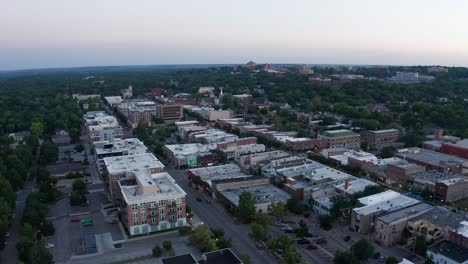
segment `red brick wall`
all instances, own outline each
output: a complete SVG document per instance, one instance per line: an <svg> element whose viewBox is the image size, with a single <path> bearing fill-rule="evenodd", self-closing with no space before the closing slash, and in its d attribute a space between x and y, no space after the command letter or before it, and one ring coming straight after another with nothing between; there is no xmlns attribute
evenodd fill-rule
<svg viewBox="0 0 468 264"><path fill-rule="evenodd" d="M468 149L466 148L460 147L450 144L448 144L444 143L441 148L441 152L448 154L457 156L463 158L468 159Z"/></svg>

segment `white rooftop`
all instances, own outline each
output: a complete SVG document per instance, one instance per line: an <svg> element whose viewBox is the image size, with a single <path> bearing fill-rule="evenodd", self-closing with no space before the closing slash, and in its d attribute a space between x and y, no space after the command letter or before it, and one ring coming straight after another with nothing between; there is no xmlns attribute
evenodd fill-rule
<svg viewBox="0 0 468 264"><path fill-rule="evenodd" d="M367 186L373 186L377 185L377 184L369 180L356 178L355 180L349 180L348 187L345 191L345 183L342 183L334 187L337 189L343 192L349 193L350 194L354 194L358 192L364 191Z"/></svg>
<svg viewBox="0 0 468 264"><path fill-rule="evenodd" d="M95 151L97 155L118 152L124 152L126 151L143 153L147 151L147 148L142 141L137 138L127 138L129 139L124 139L112 141L99 141L94 143Z"/></svg>
<svg viewBox="0 0 468 264"><path fill-rule="evenodd" d="M127 204L134 204L145 203L162 200L166 200L180 198L185 196L186 194L183 190L167 172L160 173L148 175L144 174L138 174L136 177L137 184L128 186L126 185L122 185L120 181L119 183L122 195L125 200Z"/></svg>
<svg viewBox="0 0 468 264"><path fill-rule="evenodd" d="M227 165L214 166L210 167L206 167L191 169L189 171L200 178L201 180L207 182L210 186L212 181L213 180L231 179L238 178L242 178L251 177L251 175L248 175L241 172L241 168L235 164L225 164Z"/></svg>
<svg viewBox="0 0 468 264"><path fill-rule="evenodd" d="M207 154L216 149L216 144L208 144L193 143L189 144L181 144L165 145L165 147L171 151L175 157L197 156L203 155Z"/></svg>
<svg viewBox="0 0 468 264"><path fill-rule="evenodd" d="M357 214L368 215L383 211L391 212L420 202L416 199L410 198L392 190L389 190L384 192L372 195L365 197L359 199L359 203L363 204L364 206L357 208L353 209Z"/></svg>
<svg viewBox="0 0 468 264"><path fill-rule="evenodd" d="M339 161L342 165L348 165L348 158L352 158L356 159L360 161L376 163L378 159L374 154L362 151L347 151L340 155L338 155L330 156L329 158Z"/></svg>
<svg viewBox="0 0 468 264"><path fill-rule="evenodd" d="M110 174L127 173L134 173L136 174L140 172L149 173L151 169L156 168L164 168L164 165L151 153L143 153L145 154L127 155L127 156L109 157L103 158L105 166Z"/></svg>

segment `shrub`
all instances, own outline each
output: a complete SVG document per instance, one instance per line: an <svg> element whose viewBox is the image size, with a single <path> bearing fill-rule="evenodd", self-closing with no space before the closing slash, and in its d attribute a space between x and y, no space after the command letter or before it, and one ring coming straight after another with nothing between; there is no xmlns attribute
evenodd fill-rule
<svg viewBox="0 0 468 264"><path fill-rule="evenodd" d="M158 257L162 256L162 249L159 245L155 245L152 250L152 253L153 257Z"/></svg>
<svg viewBox="0 0 468 264"><path fill-rule="evenodd" d="M167 251L171 250L172 248L172 242L170 240L167 240L163 241L163 248Z"/></svg>

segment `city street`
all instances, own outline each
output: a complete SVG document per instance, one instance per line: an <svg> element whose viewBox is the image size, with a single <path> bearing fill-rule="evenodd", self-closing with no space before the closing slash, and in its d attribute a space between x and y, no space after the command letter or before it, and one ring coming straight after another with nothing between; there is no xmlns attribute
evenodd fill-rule
<svg viewBox="0 0 468 264"><path fill-rule="evenodd" d="M221 204L215 202L211 204L206 203L205 200L209 198L207 195L189 186L186 177L186 173L184 170L180 170L166 169L171 175L184 190L187 194L187 203L195 214L199 216L204 223L211 227L220 227L224 229L226 236L232 238L232 248L237 254L242 253L248 254L254 264L275 263L275 259L264 250L257 250L254 242L249 236L250 229L248 225L244 225L235 223L234 219ZM195 199L198 197L202 198L203 202L199 202Z"/></svg>

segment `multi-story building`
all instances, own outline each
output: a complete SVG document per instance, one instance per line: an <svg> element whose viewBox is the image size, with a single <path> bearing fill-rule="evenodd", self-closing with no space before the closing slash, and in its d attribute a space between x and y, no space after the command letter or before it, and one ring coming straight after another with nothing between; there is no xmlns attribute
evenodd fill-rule
<svg viewBox="0 0 468 264"><path fill-rule="evenodd" d="M124 139L112 141L102 141L94 143L95 151L95 155L94 155L98 169L99 173L103 173L105 170L104 158L109 157L123 156L130 155L142 154L147 152L147 148L142 141L136 138L130 138L128 139Z"/></svg>
<svg viewBox="0 0 468 264"><path fill-rule="evenodd" d="M146 175L163 172L164 166L152 153L142 153L144 154L129 155L125 156L109 157L104 158L104 162L106 169L106 180L109 187L109 191L113 202L117 205L119 203L117 194L119 193L118 182L122 180L127 180L131 181L135 179L138 174L142 174Z"/></svg>
<svg viewBox="0 0 468 264"><path fill-rule="evenodd" d="M327 140L323 139L300 138L299 138L290 138L286 139L285 143L288 148L292 150L313 150L318 151L316 150L321 150L327 147L328 143Z"/></svg>
<svg viewBox="0 0 468 264"><path fill-rule="evenodd" d="M465 168L467 160L458 157L420 148L412 147L413 148L401 149L394 155L399 158L425 167L429 170L434 170L442 172L456 173L460 173L467 169Z"/></svg>
<svg viewBox="0 0 468 264"><path fill-rule="evenodd" d="M121 218L123 223L130 235L148 234L154 232L185 226L187 224L186 217L186 194L170 175L166 172L152 174L137 174L134 181L122 180L117 183L120 190L121 201L120 206Z"/></svg>
<svg viewBox="0 0 468 264"><path fill-rule="evenodd" d="M382 215L402 209L413 205L419 203L417 199L410 198L394 191L389 190L384 192L365 197L359 199L359 202L362 206L353 209L351 215L351 227L361 234L365 234L372 233L375 229L375 219Z"/></svg>
<svg viewBox="0 0 468 264"><path fill-rule="evenodd" d="M90 112L86 113L83 117L85 125L87 129L89 143L93 143L99 141L111 141L123 138L123 130L114 116L111 116L101 111L94 112Z"/></svg>
<svg viewBox="0 0 468 264"><path fill-rule="evenodd" d="M368 130L361 133L361 139L368 142L369 143L378 145L378 144L394 142L399 138L400 134L399 130L395 129L386 129L384 130L376 130L370 131Z"/></svg>
<svg viewBox="0 0 468 264"><path fill-rule="evenodd" d="M207 164L211 164L217 160L218 160L218 156L214 152L216 149L216 144L207 144L193 143L191 144L183 144L165 145L163 151L171 166L177 168L192 168L204 163Z"/></svg>
<svg viewBox="0 0 468 264"><path fill-rule="evenodd" d="M435 182L434 193L434 198L443 202L449 203L458 201L463 199L468 198L468 179L462 175L457 175L459 176L447 179L439 180Z"/></svg>
<svg viewBox="0 0 468 264"><path fill-rule="evenodd" d="M155 110L152 108L137 106L132 106L128 108L128 120L132 127L136 127L140 124L151 125L153 122L153 118L155 115Z"/></svg>
<svg viewBox="0 0 468 264"><path fill-rule="evenodd" d="M240 156L237 161L242 170L247 172L248 171L254 171L258 170L261 165L266 162L279 158L290 156L290 154L286 152L279 150L273 150L275 151L263 152L259 153Z"/></svg>
<svg viewBox="0 0 468 264"><path fill-rule="evenodd" d="M239 137L236 135L228 133L222 130L216 129L206 129L208 130L200 131L195 131L190 133L188 137L189 141L189 142L198 143L210 144L217 143L234 141L238 140Z"/></svg>
<svg viewBox="0 0 468 264"><path fill-rule="evenodd" d="M176 104L167 104L163 105L158 105L157 110L157 118L162 120L165 121L171 121L181 120L183 117L183 109L182 105Z"/></svg>
<svg viewBox="0 0 468 264"><path fill-rule="evenodd" d="M398 182L401 183L405 183L409 181L410 179L410 175L413 174L423 172L427 169L423 166L408 162L408 161L401 159L398 160L398 161L387 165L387 182L390 183Z"/></svg>
<svg viewBox="0 0 468 264"><path fill-rule="evenodd" d="M331 148L340 148L359 149L360 147L360 135L356 133L349 130L344 129L340 129L338 130L331 130L325 131L319 134L318 137L319 139L323 139L327 140L328 147Z"/></svg>
<svg viewBox="0 0 468 264"><path fill-rule="evenodd" d="M118 105L124 100L120 97L122 96L107 96L109 97L104 97L104 98L110 106L111 106L113 107Z"/></svg>

